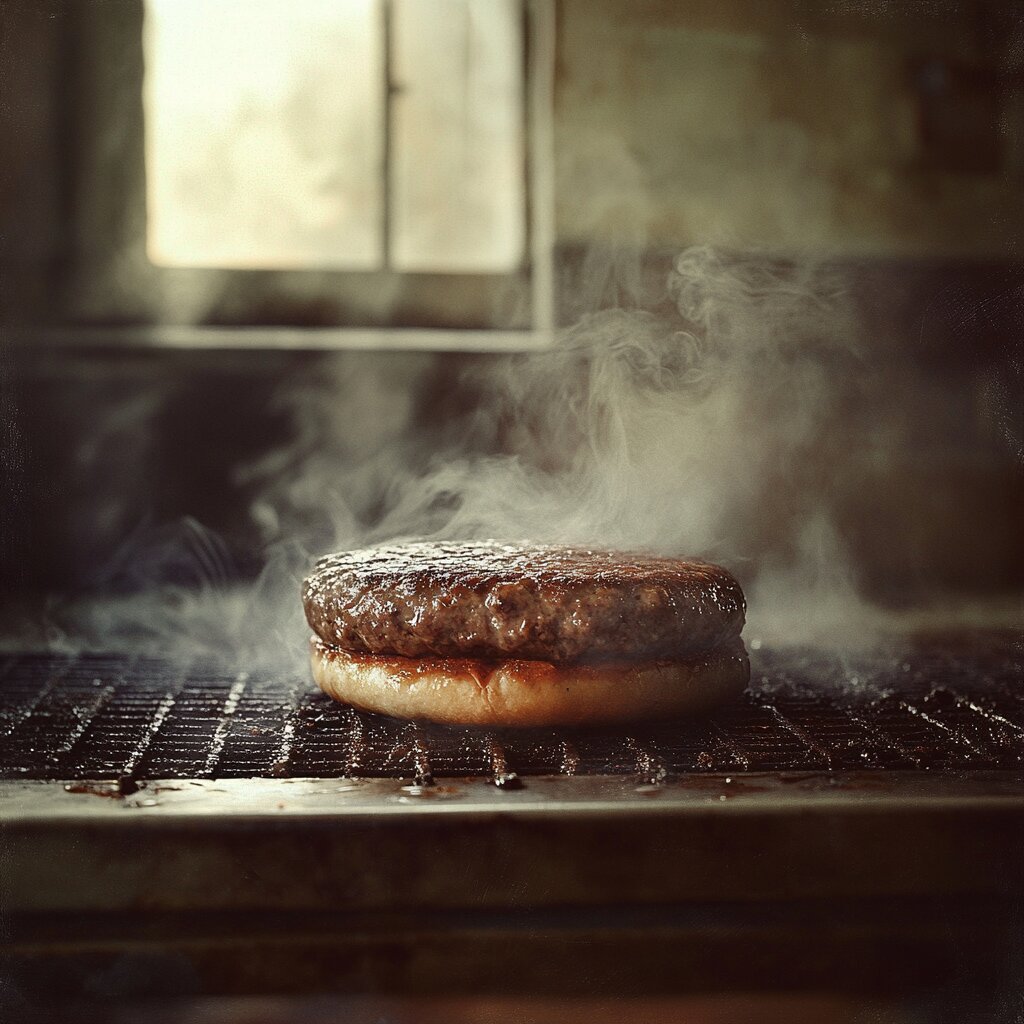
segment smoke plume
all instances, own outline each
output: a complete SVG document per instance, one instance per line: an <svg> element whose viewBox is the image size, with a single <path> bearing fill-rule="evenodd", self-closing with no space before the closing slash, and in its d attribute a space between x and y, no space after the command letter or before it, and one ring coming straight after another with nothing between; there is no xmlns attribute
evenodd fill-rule
<svg viewBox="0 0 1024 1024"><path fill-rule="evenodd" d="M589 315L564 331L549 351L474 362L456 380L442 381L426 396L405 384L430 376L430 357L407 367L410 381L397 381L341 356L331 377L282 395L294 417L297 441L250 471L265 484L254 511L264 526L271 556L269 572L296 580L316 553L402 538L529 540L693 555L722 561L749 587L752 623L758 628L773 614L787 612L787 629L800 622L804 633L857 618L854 580L835 527L820 500L822 474L828 472L828 432L836 430L842 389L859 357L856 329L840 282L824 266L732 257L706 247L680 253L669 276L664 312L610 310Z"/></svg>
<svg viewBox="0 0 1024 1024"><path fill-rule="evenodd" d="M55 629L52 645L140 646L160 654L229 655L250 666L294 670L303 664L306 636L298 590L315 557L329 551L409 538L552 542L704 557L729 566L742 582L749 598L748 640L783 629L788 639L827 638L831 644L866 636L869 618L833 512L842 495L849 404L855 401L861 350L842 282L826 265L732 255L701 246L678 255L654 309L609 309L583 316L547 350L518 355L459 358L435 354L346 352L315 362L305 377L281 385L275 411L291 423L290 437L256 463L237 467L235 483L257 494L249 512L263 539L265 569L253 585L235 586L227 550L195 520L141 529L126 542L109 571L116 578L147 576L147 596L89 603L70 628Z"/></svg>

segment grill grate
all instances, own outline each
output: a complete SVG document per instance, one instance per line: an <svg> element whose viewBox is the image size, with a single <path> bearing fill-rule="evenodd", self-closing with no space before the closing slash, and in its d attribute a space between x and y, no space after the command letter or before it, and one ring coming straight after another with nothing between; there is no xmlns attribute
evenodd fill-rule
<svg viewBox="0 0 1024 1024"><path fill-rule="evenodd" d="M360 713L318 694L307 679L229 672L204 664L177 666L150 659L109 656L14 655L0 662L0 776L10 779L197 778L385 776L389 777L632 774L654 781L691 771L1018 768L1024 761L1024 649L1013 635L987 633L917 644L899 651L841 658L819 650L790 648L752 652L752 686L746 695L707 718L588 731L546 729L504 733L425 726Z"/></svg>

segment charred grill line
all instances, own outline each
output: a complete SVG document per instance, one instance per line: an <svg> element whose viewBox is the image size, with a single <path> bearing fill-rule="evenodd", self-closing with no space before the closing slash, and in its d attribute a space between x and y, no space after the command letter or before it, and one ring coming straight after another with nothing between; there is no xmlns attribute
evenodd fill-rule
<svg viewBox="0 0 1024 1024"><path fill-rule="evenodd" d="M63 672L51 675L42 687L27 704L14 706L5 717L8 719L6 726L0 730L0 737L7 738L11 737L22 723L30 719L54 691L57 685L69 672L71 666L67 665Z"/></svg>
<svg viewBox="0 0 1024 1024"><path fill-rule="evenodd" d="M522 783L517 773L509 770L507 754L504 745L498 741L493 734L488 733L486 739L488 756L490 763L492 781L497 788L510 790L522 788Z"/></svg>
<svg viewBox="0 0 1024 1024"><path fill-rule="evenodd" d="M646 784L659 784L667 779L668 771L662 759L646 745L640 743L634 735L628 735L625 740L627 748L632 751L634 757L637 776Z"/></svg>
<svg viewBox="0 0 1024 1024"><path fill-rule="evenodd" d="M70 753L104 706L110 701L116 692L116 688L108 684L101 689L90 704L84 717L78 711L79 724L71 730L49 758L56 764L65 758Z"/></svg>
<svg viewBox="0 0 1024 1024"><path fill-rule="evenodd" d="M353 708L345 708L345 713L347 721L347 752L344 773L345 777L354 777L362 763L366 748L362 718Z"/></svg>
<svg viewBox="0 0 1024 1024"><path fill-rule="evenodd" d="M415 774L414 780L418 786L430 786L434 784L434 779L429 752L421 727L416 723L412 723L410 729L412 739L411 748Z"/></svg>
<svg viewBox="0 0 1024 1024"><path fill-rule="evenodd" d="M1010 721L1004 718L1001 722L997 711L989 705L993 713L988 715L977 701L985 699L978 694L974 702L953 692L945 685L934 685L921 702L928 712L951 727L974 747L978 748L995 763L1006 759L1007 751L1019 745L1024 732L1013 729Z"/></svg>
<svg viewBox="0 0 1024 1024"><path fill-rule="evenodd" d="M907 759L906 752L892 749L855 714L850 700L843 703L829 699L825 689L809 685L808 679L815 670L814 661L802 658L787 671L776 668L771 687L767 676L761 676L761 686L751 693L751 699L759 702L765 709L781 713L789 724L798 728L826 754L828 768L891 766L891 754ZM794 719L795 713L809 725L804 726ZM779 705L791 709L789 714L783 713ZM866 741L870 746L870 751L864 747Z"/></svg>
<svg viewBox="0 0 1024 1024"><path fill-rule="evenodd" d="M98 671L97 677L110 679L111 693L93 711L89 721L85 723L76 740L64 753L56 770L60 777L100 778L121 773L124 764L136 747L142 734L146 731L159 704L159 699L166 691L166 670L156 682L155 690L144 666L138 667L130 663L111 671Z"/></svg>
<svg viewBox="0 0 1024 1024"><path fill-rule="evenodd" d="M983 703L988 703L985 698L976 695L972 699L946 690L957 705L982 718L982 719L991 730L994 722L1004 737L1000 742L1007 742L1006 733L1009 732L1024 737L1024 726L1010 720L990 707L986 708Z"/></svg>
<svg viewBox="0 0 1024 1024"><path fill-rule="evenodd" d="M888 747L896 751L901 757L910 762L917 768L922 767L922 759L913 753L887 731L876 726L851 709L849 715L852 721L858 724L868 735L877 751L883 751Z"/></svg>
<svg viewBox="0 0 1024 1024"><path fill-rule="evenodd" d="M248 681L248 675L242 672L232 686L225 701L223 709L208 750L204 767L204 774L211 775L219 761L232 724L233 717L238 708Z"/></svg>
<svg viewBox="0 0 1024 1024"><path fill-rule="evenodd" d="M280 707L286 716L276 756L273 763L272 770L275 775L284 775L293 755L293 746L295 739L301 707L300 696L304 685L298 680L293 683L289 696L289 701Z"/></svg>
<svg viewBox="0 0 1024 1024"><path fill-rule="evenodd" d="M831 751L826 747L820 744L800 725L784 715L774 703L765 703L761 705L766 709L776 722L801 742L804 747L823 759L827 767L831 768L833 759Z"/></svg>
<svg viewBox="0 0 1024 1024"><path fill-rule="evenodd" d="M749 755L719 722L715 721L712 725L712 748L711 756L716 761L722 763L724 767L737 768L748 770L752 761Z"/></svg>
<svg viewBox="0 0 1024 1024"><path fill-rule="evenodd" d="M988 757L987 752L973 744L958 730L940 720L933 715L908 701L900 699L897 704L909 714L922 720L931 726L944 732L953 742L965 746L980 757Z"/></svg>
<svg viewBox="0 0 1024 1024"><path fill-rule="evenodd" d="M992 759L988 752L967 740L957 729L920 707L913 694L908 695L910 699L891 689L870 703L875 728L882 727L891 735L896 731L900 733L901 746L913 755L918 767L931 768L954 764L965 756L963 751L968 751L975 760L988 765Z"/></svg>
<svg viewBox="0 0 1024 1024"><path fill-rule="evenodd" d="M143 758L167 717L177 698L176 692L167 692L161 700L148 726L129 756L124 763L120 774L125 777L132 777L136 772Z"/></svg>
<svg viewBox="0 0 1024 1024"><path fill-rule="evenodd" d="M507 774L508 768L506 754L504 747L492 734L488 734L486 738L487 750L492 777L497 778Z"/></svg>
<svg viewBox="0 0 1024 1024"><path fill-rule="evenodd" d="M561 750L560 769L561 773L567 776L574 776L578 769L580 761L580 756L575 744L569 740L562 740L560 746Z"/></svg>

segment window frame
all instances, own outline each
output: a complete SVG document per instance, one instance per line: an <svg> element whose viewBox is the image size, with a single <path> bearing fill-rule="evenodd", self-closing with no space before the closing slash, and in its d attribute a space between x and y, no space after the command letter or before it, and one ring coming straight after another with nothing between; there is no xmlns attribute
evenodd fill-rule
<svg viewBox="0 0 1024 1024"><path fill-rule="evenodd" d="M58 293L56 333L76 337L102 335L108 341L187 347L526 349L549 344L554 326L553 211L553 0L521 0L524 21L526 253L522 268L511 274L417 273L392 270L261 270L160 267L149 262L146 251L142 25L143 0L82 4L68 20L66 51L72 62L64 98L70 122L65 183L71 229ZM120 126L112 133L102 129L108 122Z"/></svg>

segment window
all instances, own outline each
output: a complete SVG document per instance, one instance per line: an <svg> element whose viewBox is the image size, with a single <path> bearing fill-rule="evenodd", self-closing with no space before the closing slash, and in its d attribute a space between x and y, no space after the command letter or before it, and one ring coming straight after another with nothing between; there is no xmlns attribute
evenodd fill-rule
<svg viewBox="0 0 1024 1024"><path fill-rule="evenodd" d="M519 333L518 345L550 327L550 11L546 0L126 0L89 5L79 27L88 57L82 68L84 122L77 184L79 257L74 262L72 311L79 323L131 323L158 327L296 327L333 329L324 343L344 342L337 328L403 330L426 329ZM110 59L133 39L135 58Z"/></svg>

